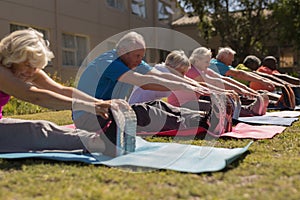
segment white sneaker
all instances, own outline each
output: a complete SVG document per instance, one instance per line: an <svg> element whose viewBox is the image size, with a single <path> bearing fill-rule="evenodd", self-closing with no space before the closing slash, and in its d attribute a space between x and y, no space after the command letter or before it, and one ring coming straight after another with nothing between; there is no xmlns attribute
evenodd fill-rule
<svg viewBox="0 0 300 200"><path fill-rule="evenodd" d="M208 120L207 122L209 127L207 132L213 135L220 135L224 133L225 132L226 120L226 107L225 109L226 102L226 98L222 96L219 96L215 94L211 94L211 111L210 109L209 114Z"/></svg>
<svg viewBox="0 0 300 200"><path fill-rule="evenodd" d="M112 113L117 126L116 130L112 133L105 132L107 133L100 135L104 142L106 147L104 152L103 153L104 155L108 155L109 156L114 157L126 154L135 151L136 143L136 130L137 122L135 114L133 110L112 110Z"/></svg>

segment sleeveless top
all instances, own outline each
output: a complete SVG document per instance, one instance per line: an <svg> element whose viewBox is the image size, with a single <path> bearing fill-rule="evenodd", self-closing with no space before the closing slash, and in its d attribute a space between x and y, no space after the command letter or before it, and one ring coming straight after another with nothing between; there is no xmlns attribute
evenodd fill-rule
<svg viewBox="0 0 300 200"><path fill-rule="evenodd" d="M0 91L0 120L2 117L2 111L5 104L7 104L8 100L9 102L10 97L11 96L7 94Z"/></svg>
<svg viewBox="0 0 300 200"><path fill-rule="evenodd" d="M186 91L180 90L176 90L178 91L172 91L171 95L167 98L167 102L174 106L176 106L178 107L182 105L191 101L196 101L198 100L200 96L194 93L193 93ZM186 72L185 76L190 78L193 79L200 75L201 75L202 71L197 70L192 64L191 67L187 73Z"/></svg>
<svg viewBox="0 0 300 200"><path fill-rule="evenodd" d="M172 93L169 91L159 91L149 90L145 90L137 86L134 86L134 88L130 96L129 100L129 104L132 104L145 102L157 100L167 97ZM157 64L153 67L159 71L166 73L171 73L169 69L163 63L161 64Z"/></svg>

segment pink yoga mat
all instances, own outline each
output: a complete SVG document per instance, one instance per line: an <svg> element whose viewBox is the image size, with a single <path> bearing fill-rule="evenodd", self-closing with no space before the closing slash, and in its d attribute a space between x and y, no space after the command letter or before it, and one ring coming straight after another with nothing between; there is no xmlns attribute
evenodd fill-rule
<svg viewBox="0 0 300 200"><path fill-rule="evenodd" d="M197 128L193 128L178 130L173 130L157 132L143 132L137 133L137 135L144 136L154 135L159 136L191 136L195 135L194 136L206 133L207 131L207 130L201 127Z"/></svg>
<svg viewBox="0 0 300 200"><path fill-rule="evenodd" d="M243 139L241 138L260 139L268 139L272 138L277 134L281 133L287 128L283 126L261 125L256 126L243 123L239 123L233 128L232 132L228 132L221 135L221 137L229 137L238 138ZM206 129L205 129L201 127L197 128L193 128L180 130L173 130L157 132L143 132L137 133L137 135L142 136L149 136L153 135L160 136L194 136L204 134L206 133ZM75 128L74 124L69 125L64 126L70 128Z"/></svg>
<svg viewBox="0 0 300 200"><path fill-rule="evenodd" d="M194 128L178 130L173 130L157 132L143 132L137 133L137 135L142 136L148 136L152 135L161 136L186 136L199 135L205 133L206 133L206 129L200 127L198 128ZM74 124L70 124L68 125L63 126L65 127L74 129L76 128Z"/></svg>
<svg viewBox="0 0 300 200"><path fill-rule="evenodd" d="M228 132L221 135L221 137L226 137L243 138L262 139L268 139L272 138L277 134L282 133L285 129L287 127L282 126L262 125L256 126L243 123L239 123L234 127L233 128L232 132Z"/></svg>
<svg viewBox="0 0 300 200"><path fill-rule="evenodd" d="M261 125L256 126L243 123L239 123L233 128L232 132L228 132L221 135L221 137L227 137L238 138L243 139L241 138L260 139L268 139L272 138L277 134L281 133L287 128L283 126ZM202 128L198 129L194 128L192 129L178 130L165 131L156 133L154 132L148 132L136 133L141 136L146 135L168 136L189 136L198 135L206 133L206 130Z"/></svg>

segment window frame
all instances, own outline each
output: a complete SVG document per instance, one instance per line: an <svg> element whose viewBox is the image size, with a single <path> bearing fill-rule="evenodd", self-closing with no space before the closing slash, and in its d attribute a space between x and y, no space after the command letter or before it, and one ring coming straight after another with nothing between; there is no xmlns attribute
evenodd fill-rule
<svg viewBox="0 0 300 200"><path fill-rule="evenodd" d="M61 41L61 54L62 58L61 63L63 67L79 67L83 64L82 63L88 54L89 52L89 37L85 35L77 34L73 33L63 32L61 36L62 36ZM80 62L78 59L79 51L78 38L84 38L85 40L85 50L84 54L86 54L82 60ZM74 41L74 47L68 47L64 45L66 43L62 40L64 40L64 35L68 36L72 36L72 37ZM64 52L69 52L73 53L73 60L72 64L65 63L65 61Z"/></svg>
<svg viewBox="0 0 300 200"><path fill-rule="evenodd" d="M167 23L171 23L172 18L173 13L175 12L172 10L171 5L170 5L165 2L161 0L158 0L157 3L157 17L158 21ZM163 15L168 17L166 18L161 18L160 15ZM161 13L161 11L163 8L164 13ZM167 6L170 10L170 11L167 10ZM173 12L172 14L171 12L172 12Z"/></svg>
<svg viewBox="0 0 300 200"><path fill-rule="evenodd" d="M126 5L124 0L106 0L106 3L108 7L122 11L124 11L126 9ZM114 2L113 5L110 3L108 2L110 1ZM117 6L120 5L122 6Z"/></svg>
<svg viewBox="0 0 300 200"><path fill-rule="evenodd" d="M131 14L132 14L139 17L143 19L146 19L147 17L147 9L146 0L131 0ZM138 13L134 12L133 5L133 4L138 6L140 8L138 8L140 12ZM136 4L139 4L139 2L134 2L136 1L143 1L143 4L139 6ZM145 10L141 11L141 9L142 8Z"/></svg>
<svg viewBox="0 0 300 200"><path fill-rule="evenodd" d="M49 30L47 29L34 26L27 25L23 24L15 23L11 23L9 24L10 26L10 33L17 30L21 30L31 28L35 29L40 32L43 33L44 37L45 40L49 40ZM15 26L20 28L14 29L12 31L12 26Z"/></svg>

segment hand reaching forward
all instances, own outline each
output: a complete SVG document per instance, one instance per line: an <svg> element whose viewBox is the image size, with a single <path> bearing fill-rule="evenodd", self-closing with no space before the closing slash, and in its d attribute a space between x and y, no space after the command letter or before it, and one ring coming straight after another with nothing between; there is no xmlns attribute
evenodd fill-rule
<svg viewBox="0 0 300 200"><path fill-rule="evenodd" d="M239 101L239 97L238 93L234 92L236 91L230 90L225 90L225 94L229 97L235 100L235 101Z"/></svg>
<svg viewBox="0 0 300 200"><path fill-rule="evenodd" d="M112 100L99 100L96 102L95 103L95 110L96 114L101 116L102 118L107 119L109 116L109 109L119 110L119 109L123 110L127 110L131 109L130 105L124 100L120 99L114 99Z"/></svg>
<svg viewBox="0 0 300 200"><path fill-rule="evenodd" d="M190 86L192 87L192 91L193 91L198 94L202 96L209 96L211 93L210 89L206 87L202 86L194 87L196 86Z"/></svg>
<svg viewBox="0 0 300 200"><path fill-rule="evenodd" d="M268 81L264 82L263 82L265 86L270 90L268 91L273 91L275 89L275 85L272 83L274 82Z"/></svg>

